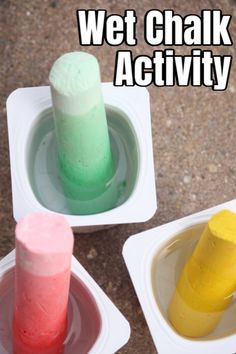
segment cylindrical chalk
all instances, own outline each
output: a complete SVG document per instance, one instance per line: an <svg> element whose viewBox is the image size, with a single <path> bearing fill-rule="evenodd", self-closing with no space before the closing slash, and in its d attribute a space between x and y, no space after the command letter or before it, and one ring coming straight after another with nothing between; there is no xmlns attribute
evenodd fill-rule
<svg viewBox="0 0 236 354"><path fill-rule="evenodd" d="M182 272L169 307L169 319L178 332L183 335L191 337L199 337L204 336L211 332L217 325L224 311L228 306L231 301L232 294L236 288L236 214L226 210L223 210L212 217L205 228L203 233L192 254L188 260Z"/></svg>
<svg viewBox="0 0 236 354"><path fill-rule="evenodd" d="M57 145L59 160L59 175L63 186L64 192L67 197L72 199L89 200L101 195L106 189L108 183L111 179L113 174L113 163L104 104L101 89L100 74L98 62L94 56L83 52L72 52L63 55L57 60L52 67L49 78L50 82L53 106Z"/></svg>
<svg viewBox="0 0 236 354"><path fill-rule="evenodd" d="M16 255L15 278L15 290L14 311L13 330L14 354L59 354L63 353L63 343L65 339L67 328L67 310L71 269L71 262L73 246L73 234L65 218L61 215L42 213L33 213L23 218L18 224L16 228Z"/></svg>

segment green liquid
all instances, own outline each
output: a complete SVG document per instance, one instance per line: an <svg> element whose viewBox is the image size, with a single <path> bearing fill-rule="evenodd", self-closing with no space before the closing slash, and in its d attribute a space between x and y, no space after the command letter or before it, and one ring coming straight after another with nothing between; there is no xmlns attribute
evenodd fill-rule
<svg viewBox="0 0 236 354"><path fill-rule="evenodd" d="M126 118L119 113L110 108L107 110L109 145L112 158L111 162L112 169L105 169L102 171L109 171L107 181L103 183L101 177L99 179L96 174L90 174L98 179L96 183L100 181L100 187L95 189L88 192L88 184L78 185L69 179L62 183L62 170L59 170L58 151L53 120L52 109L45 110L39 117L31 132L28 142L28 170L29 178L33 192L38 201L44 206L50 210L65 214L80 215L86 215L98 213L112 209L124 203L130 196L135 186L139 165L139 158L136 137L132 127ZM75 173L79 170L75 168Z"/></svg>

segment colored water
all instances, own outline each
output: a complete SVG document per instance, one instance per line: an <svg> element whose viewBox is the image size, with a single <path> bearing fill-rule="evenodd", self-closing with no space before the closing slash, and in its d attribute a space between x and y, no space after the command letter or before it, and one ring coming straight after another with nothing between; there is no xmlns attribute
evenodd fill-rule
<svg viewBox="0 0 236 354"><path fill-rule="evenodd" d="M95 343L99 335L101 328L101 320L99 311L92 295L86 287L76 276L72 275L71 280L70 294L68 308L68 327L67 336L65 340L65 345L64 354L84 354L88 353ZM6 273L1 281L0 286L0 354L12 354L12 325L13 307L14 285L14 268Z"/></svg>
<svg viewBox="0 0 236 354"><path fill-rule="evenodd" d="M176 288L176 284L179 278L181 272L188 258L191 254L203 230L205 225L200 224L185 230L177 235L156 254L153 260L151 274L152 285L155 298L157 305L162 313L163 316L169 324L168 315L168 307L173 294ZM231 304L224 312L216 328L209 335L199 338L199 340L208 340L222 337L236 332L236 301L233 300Z"/></svg>
<svg viewBox="0 0 236 354"><path fill-rule="evenodd" d="M34 194L40 203L47 208L60 213L78 215L87 215L106 211L114 208L124 203L132 193L137 179L139 160L139 154L135 132L128 119L124 114L111 107L106 108L107 113L109 132L114 165L114 174L104 189L103 193L93 198L79 198L76 194L74 199L66 197L63 191L62 184L58 175L58 163L53 121L51 108L41 113L30 135L28 142L27 161L29 177Z"/></svg>

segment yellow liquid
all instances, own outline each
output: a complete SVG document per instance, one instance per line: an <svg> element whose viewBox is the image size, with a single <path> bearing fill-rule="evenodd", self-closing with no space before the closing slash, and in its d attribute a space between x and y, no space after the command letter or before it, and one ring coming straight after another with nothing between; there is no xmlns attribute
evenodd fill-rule
<svg viewBox="0 0 236 354"><path fill-rule="evenodd" d="M152 286L157 306L158 306L167 322L171 325L168 312L170 302L172 297L175 292L177 283L183 268L187 260L192 253L193 250L203 231L205 224L199 224L185 230L179 234L163 247L163 249L156 254L153 260L151 274ZM229 306L220 314L220 321L217 312L211 312L212 321L217 321L216 326L213 331L204 336L199 337L199 341L204 339L208 340L222 337L236 332L236 303L233 299ZM202 316L202 312L198 311L195 311L195 316Z"/></svg>

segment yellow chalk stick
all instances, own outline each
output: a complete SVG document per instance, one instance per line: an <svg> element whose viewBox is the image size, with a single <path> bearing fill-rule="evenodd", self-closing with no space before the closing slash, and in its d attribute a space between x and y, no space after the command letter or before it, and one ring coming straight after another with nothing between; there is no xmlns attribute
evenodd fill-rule
<svg viewBox="0 0 236 354"><path fill-rule="evenodd" d="M175 292L171 300L169 307L169 320L178 332L182 335L192 337L200 337L209 334L217 325L224 311L230 303L232 294L236 288L236 214L226 210L223 210L212 217L205 228L192 254L186 263L178 281Z"/></svg>

